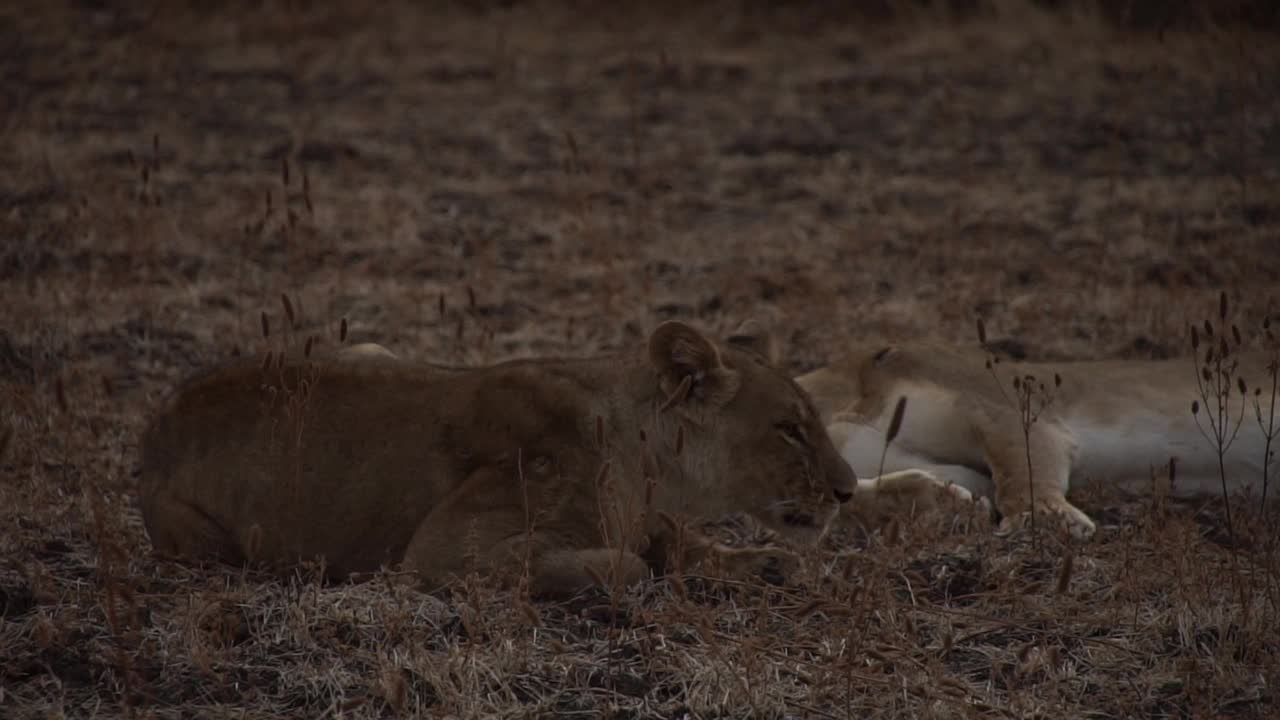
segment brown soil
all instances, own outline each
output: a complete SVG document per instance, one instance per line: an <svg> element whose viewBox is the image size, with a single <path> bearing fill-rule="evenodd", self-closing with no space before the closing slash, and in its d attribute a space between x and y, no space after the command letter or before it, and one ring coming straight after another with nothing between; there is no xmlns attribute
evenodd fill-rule
<svg viewBox="0 0 1280 720"><path fill-rule="evenodd" d="M110 3L77 2L0 8L0 551L0 716L117 715L296 717L412 714L663 717L1273 717L1280 672L1276 568L1241 527L1226 533L1220 505L1166 506L1102 496L1080 500L1104 527L1089 545L922 522L864 536L844 529L786 585L657 580L624 595L589 594L568 603L526 602L475 580L438 599L375 582L324 587L306 570L288 583L223 567L196 568L153 559L135 504L136 435L160 397L184 376L231 354L282 342L280 294L289 293L300 317L293 341L312 333L332 343L343 317L354 341L373 340L420 359L478 364L520 355L583 354L638 341L662 318L682 318L719 332L761 312L780 318L791 369L809 369L866 337L974 342L974 319L1030 357L1161 357L1186 351L1186 323L1216 316L1220 291L1248 338L1280 298L1280 41L1239 29L1122 30L1079 12L1050 15L1009 1L961 20L906 2L892 21L789 4L724 3L641 12L594 4L513 4L473 11L376 6L110 9ZM265 341L258 320L264 310L277 330Z"/></svg>

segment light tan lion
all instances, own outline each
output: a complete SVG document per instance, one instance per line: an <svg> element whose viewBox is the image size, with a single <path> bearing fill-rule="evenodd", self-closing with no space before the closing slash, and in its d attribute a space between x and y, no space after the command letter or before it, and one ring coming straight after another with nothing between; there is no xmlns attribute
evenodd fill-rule
<svg viewBox="0 0 1280 720"><path fill-rule="evenodd" d="M850 499L857 480L832 444L814 408L796 384L749 346L713 342L685 324L670 322L657 328L642 348L594 359L517 361L476 369L452 369L401 360L377 345L356 346L327 359L257 359L235 362L190 380L165 403L142 438L141 506L151 543L161 555L283 565L321 557L333 578L398 565L430 589L471 568L527 570L530 589L539 595L569 592L608 578L628 582L644 577L673 541L667 517L716 517L735 510L752 513L785 537L811 543L822 536L841 503ZM698 539L692 547L726 556L734 551Z"/></svg>
<svg viewBox="0 0 1280 720"><path fill-rule="evenodd" d="M1006 525L1025 523L1031 509L1059 519L1074 537L1092 536L1096 524L1066 499L1068 489L1091 480L1132 492L1151 492L1153 469L1161 470L1176 458L1174 496L1221 494L1217 450L1196 425L1213 436L1206 408L1192 416L1193 400L1202 403L1194 360L1036 363L999 362L989 369L983 350L924 345L888 346L883 344L854 350L840 360L796 379L812 398L841 454L863 477L875 474L898 397L907 397L901 429L885 457L884 470L918 469L927 473L860 481L854 506L862 514L874 514L878 505L936 504L939 495L992 497ZM1235 437L1223 461L1228 493L1261 489L1265 436L1255 417L1253 397L1238 394L1238 378L1255 385L1271 378L1263 357L1245 354L1227 383L1232 393L1228 434ZM1040 413L1025 438L1013 378L1023 382L1034 377L1032 410Z"/></svg>

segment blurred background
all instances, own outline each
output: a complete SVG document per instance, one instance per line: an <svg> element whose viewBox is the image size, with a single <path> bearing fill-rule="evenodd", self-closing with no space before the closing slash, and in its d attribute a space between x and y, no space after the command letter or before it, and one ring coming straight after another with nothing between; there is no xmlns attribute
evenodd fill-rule
<svg viewBox="0 0 1280 720"><path fill-rule="evenodd" d="M1249 313L1275 296L1280 231L1280 67L1276 4L1261 2L885 2L839 4L736 2L620 6L596 2L395 3L70 4L7 5L3 13L4 164L0 169L0 263L8 365L104 363L125 382L167 378L259 341L258 312L280 313L279 294L295 294L304 327L330 329L347 316L355 339L375 339L411 356L482 363L516 354L586 352L638 339L658 320L680 316L722 331L750 314L770 314L785 328L789 359L800 369L822 361L848 340L867 336L971 341L975 316L1043 356L1114 355L1161 356L1182 350L1184 323L1227 289Z"/></svg>

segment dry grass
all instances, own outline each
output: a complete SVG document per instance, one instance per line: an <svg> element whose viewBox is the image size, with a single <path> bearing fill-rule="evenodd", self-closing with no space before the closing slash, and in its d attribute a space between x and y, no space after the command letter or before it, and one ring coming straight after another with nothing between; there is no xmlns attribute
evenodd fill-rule
<svg viewBox="0 0 1280 720"><path fill-rule="evenodd" d="M1211 312L1225 289L1243 329L1275 307L1280 269L1280 42L1238 30L1121 34L1077 13L1064 19L1001 1L998 12L960 24L925 9L885 26L748 3L651 13L527 4L478 11L244 6L235 10L103 9L88 3L0 9L3 158L0 175L0 714L7 717L403 715L919 717L1273 717L1280 637L1274 598L1241 603L1240 589L1276 586L1259 553L1226 537L1220 503L1197 507L1099 497L1082 502L1103 525L1097 541L1074 548L976 529L903 524L867 539L842 529L787 586L655 581L612 598L601 592L561 604L528 603L473 580L436 599L382 581L323 587L307 569L289 583L222 568L192 568L153 559L135 506L136 435L161 394L193 369L282 338L335 340L344 316L353 342L375 340L411 357L481 363L523 354L581 354L636 341L661 318L682 317L724 331L746 316L772 310L790 324L783 343L796 371L832 358L851 338L923 336L971 343L975 316L1037 357L1159 356L1186 350L1186 323ZM297 327L286 331L280 295L289 293ZM726 534L751 532L730 518Z"/></svg>

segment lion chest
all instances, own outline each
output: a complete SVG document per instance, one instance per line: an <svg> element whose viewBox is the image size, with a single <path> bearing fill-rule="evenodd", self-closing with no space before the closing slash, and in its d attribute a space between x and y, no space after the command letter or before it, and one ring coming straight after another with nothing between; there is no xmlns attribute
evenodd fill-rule
<svg viewBox="0 0 1280 720"><path fill-rule="evenodd" d="M966 414L961 394L932 383L917 381L899 381L890 386L884 396L884 401L872 424L883 432L888 432L899 398L906 398L902 422L893 444L906 451L931 458L938 462L977 466L983 463L981 445L977 440L972 422Z"/></svg>

